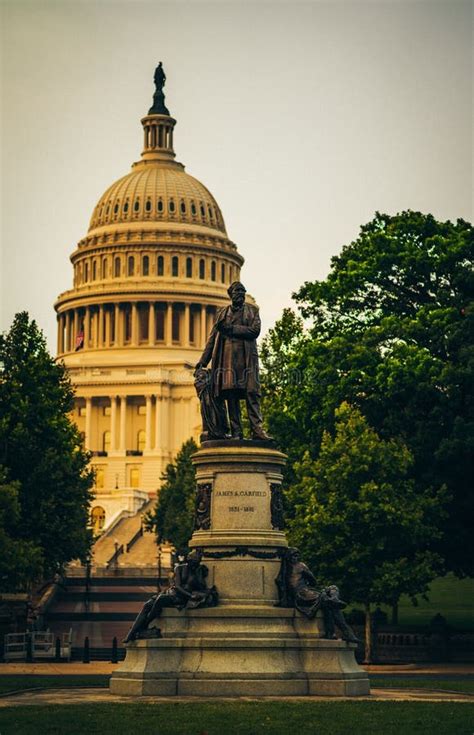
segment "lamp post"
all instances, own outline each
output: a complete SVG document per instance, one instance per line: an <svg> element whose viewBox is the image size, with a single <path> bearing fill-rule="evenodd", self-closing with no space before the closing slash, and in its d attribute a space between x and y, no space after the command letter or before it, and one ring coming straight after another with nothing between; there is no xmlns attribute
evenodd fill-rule
<svg viewBox="0 0 474 735"><path fill-rule="evenodd" d="M162 548L160 544L158 547L158 556L157 554L158 569L157 588L158 594L161 590L161 576L162 570L161 566Z"/></svg>

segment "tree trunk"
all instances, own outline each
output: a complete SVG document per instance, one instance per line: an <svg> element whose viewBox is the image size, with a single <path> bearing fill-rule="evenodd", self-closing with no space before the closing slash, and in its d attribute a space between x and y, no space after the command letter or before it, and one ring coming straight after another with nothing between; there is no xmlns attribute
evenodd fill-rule
<svg viewBox="0 0 474 735"><path fill-rule="evenodd" d="M370 607L370 603L366 603L365 606L365 658L364 663L369 664L372 662L372 615Z"/></svg>
<svg viewBox="0 0 474 735"><path fill-rule="evenodd" d="M391 620L391 624L395 626L396 625L398 625L398 601L392 605Z"/></svg>

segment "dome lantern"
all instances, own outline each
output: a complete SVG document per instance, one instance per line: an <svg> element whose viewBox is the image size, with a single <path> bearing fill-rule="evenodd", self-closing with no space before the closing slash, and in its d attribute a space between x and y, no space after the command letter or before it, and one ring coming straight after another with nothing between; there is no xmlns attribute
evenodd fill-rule
<svg viewBox="0 0 474 735"><path fill-rule="evenodd" d="M142 159L145 161L168 160L174 159L175 155L173 148L173 129L177 121L171 117L168 109L165 104L165 98L163 90L166 81L166 77L161 60L155 71L154 77L155 89L152 106L145 117L141 120L144 130L144 149L142 153Z"/></svg>

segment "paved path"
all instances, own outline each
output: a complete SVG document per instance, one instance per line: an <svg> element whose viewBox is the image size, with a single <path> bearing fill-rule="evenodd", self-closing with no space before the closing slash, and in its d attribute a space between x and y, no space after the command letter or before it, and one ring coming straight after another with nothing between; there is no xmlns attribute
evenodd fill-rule
<svg viewBox="0 0 474 735"><path fill-rule="evenodd" d="M0 663L0 675L81 675L92 674L90 675L111 674L119 664L114 664L104 661L94 661L86 665L81 662L59 663L50 662L46 663L27 663L23 662L13 663ZM389 676L417 675L456 676L474 676L474 666L470 664L404 664L400 665L366 665L362 667L370 674Z"/></svg>
<svg viewBox="0 0 474 735"><path fill-rule="evenodd" d="M353 701L408 701L474 703L474 695L451 692L422 689L374 689L370 696L358 697L329 697L325 696L289 697L259 697L213 698L181 696L177 697L161 697L155 696L129 697L113 695L105 688L68 688L31 691L8 695L0 698L0 709L7 707L41 705L47 706L58 705L131 703L167 703L198 702L273 701L340 701L346 699Z"/></svg>

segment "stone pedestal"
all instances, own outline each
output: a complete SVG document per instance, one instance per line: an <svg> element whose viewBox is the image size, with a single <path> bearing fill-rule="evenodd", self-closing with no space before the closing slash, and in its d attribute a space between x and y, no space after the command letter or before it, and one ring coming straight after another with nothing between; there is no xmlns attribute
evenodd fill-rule
<svg viewBox="0 0 474 735"><path fill-rule="evenodd" d="M280 487L285 456L266 443L232 441L228 442L206 442L194 457L197 479L197 494L202 499L190 547L203 549L203 563L209 568L208 585L215 584L219 593L219 604L217 608L179 611L167 609L155 623L161 630L161 638L139 640L128 644L126 659L113 674L110 686L112 693L127 695L273 696L310 695L356 696L369 694L368 676L354 661L354 644L320 638L322 622L320 618L310 621L293 609L277 607L278 591L275 580L279 572L281 553L288 543L282 528Z"/></svg>

